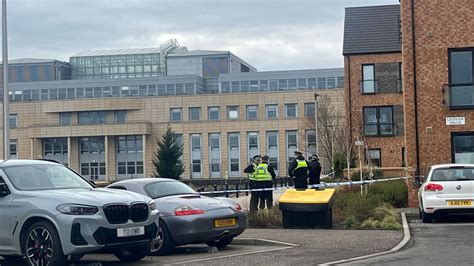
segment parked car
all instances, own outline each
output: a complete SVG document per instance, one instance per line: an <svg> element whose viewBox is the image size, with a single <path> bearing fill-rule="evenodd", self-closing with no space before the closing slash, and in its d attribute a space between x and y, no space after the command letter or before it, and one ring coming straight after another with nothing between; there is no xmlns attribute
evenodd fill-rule
<svg viewBox="0 0 474 266"><path fill-rule="evenodd" d="M185 184L177 180L162 178L144 178L121 181L108 186L110 188L132 191L146 195L154 199L157 207L160 212L160 225L159 229L160 241L151 247L151 253L154 255L165 255L171 253L175 246L190 244L205 243L210 246L214 246L220 248L225 247L231 243L233 238L241 234L246 229L246 216L241 207L235 200L227 198L210 197L201 195Z"/></svg>
<svg viewBox="0 0 474 266"><path fill-rule="evenodd" d="M418 193L420 218L426 223L430 223L436 216L461 213L469 213L474 214L474 164L443 164L432 166L425 180L419 180L420 189Z"/></svg>
<svg viewBox="0 0 474 266"><path fill-rule="evenodd" d="M158 225L158 211L153 200L146 196L131 192L96 187L78 174L61 164L37 160L8 160L0 162L0 256L7 260L20 258L24 256L30 265L67 265L67 258L80 259L83 254L102 250L113 253L121 261L137 261L148 255L148 248L151 242L157 239Z"/></svg>

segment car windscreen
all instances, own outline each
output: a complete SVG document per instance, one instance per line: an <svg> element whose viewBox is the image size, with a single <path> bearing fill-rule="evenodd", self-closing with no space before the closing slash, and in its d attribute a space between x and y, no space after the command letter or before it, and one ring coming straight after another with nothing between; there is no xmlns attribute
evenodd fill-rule
<svg viewBox="0 0 474 266"><path fill-rule="evenodd" d="M37 190L62 189L93 188L88 182L66 167L60 165L38 164L26 165L4 167L3 170L16 189L21 190L28 190L26 191Z"/></svg>
<svg viewBox="0 0 474 266"><path fill-rule="evenodd" d="M167 196L183 194L196 194L196 192L191 188L185 184L177 181L165 181L163 182L157 182L149 184L145 186L145 189L149 197L153 198L154 199Z"/></svg>
<svg viewBox="0 0 474 266"><path fill-rule="evenodd" d="M432 174L431 181L453 181L474 180L474 167L458 167L454 168L442 168L434 169Z"/></svg>

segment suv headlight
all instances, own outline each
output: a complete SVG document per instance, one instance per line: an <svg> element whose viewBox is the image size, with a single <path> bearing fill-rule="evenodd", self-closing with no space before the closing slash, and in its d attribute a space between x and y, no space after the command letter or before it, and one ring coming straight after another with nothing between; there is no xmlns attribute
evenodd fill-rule
<svg viewBox="0 0 474 266"><path fill-rule="evenodd" d="M152 200L148 202L148 206L150 211L156 210L156 204L154 200Z"/></svg>
<svg viewBox="0 0 474 266"><path fill-rule="evenodd" d="M97 213L98 212L98 208L94 206L83 205L77 204L73 204L67 203L69 204L62 204L56 207L56 209L60 212L64 214L71 215L93 215Z"/></svg>

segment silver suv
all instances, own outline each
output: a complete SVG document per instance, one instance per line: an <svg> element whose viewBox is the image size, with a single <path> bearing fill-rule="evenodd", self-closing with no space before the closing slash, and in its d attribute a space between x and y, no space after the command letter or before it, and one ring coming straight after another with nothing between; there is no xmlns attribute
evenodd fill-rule
<svg viewBox="0 0 474 266"><path fill-rule="evenodd" d="M7 260L25 257L30 265L66 265L68 259L79 259L86 253L101 251L111 252L122 261L137 261L148 255L150 243L156 240L158 228L157 220L158 212L153 201L148 197L131 192L101 188L97 188L78 174L63 165L51 162L34 160L9 160L0 162L0 256Z"/></svg>

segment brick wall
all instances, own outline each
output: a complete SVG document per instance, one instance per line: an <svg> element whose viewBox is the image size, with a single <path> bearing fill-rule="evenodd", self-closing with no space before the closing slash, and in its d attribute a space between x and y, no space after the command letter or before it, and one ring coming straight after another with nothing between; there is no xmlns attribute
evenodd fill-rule
<svg viewBox="0 0 474 266"><path fill-rule="evenodd" d="M351 120L351 125L352 139L363 138L369 149L374 148L381 148L381 153L382 167L398 167L402 166L402 147L404 147L404 142L403 131L396 136L388 137L363 137L362 131L363 117L363 108L369 106L403 106L403 100L402 94L396 92L396 80L394 70L398 69L398 64L402 58L400 53L393 53L391 54L353 55L345 57L345 91L347 115ZM376 78L381 79L382 89L381 93L367 95L363 95L360 83L362 79L362 64L375 64ZM400 127L404 128L401 122ZM385 82L390 80L391 78L392 82ZM393 90L389 90L392 85ZM399 117L393 117L396 118L400 121ZM383 93L388 91L392 93ZM396 111L394 107L394 116Z"/></svg>
<svg viewBox="0 0 474 266"><path fill-rule="evenodd" d="M418 129L419 149L419 174L425 175L430 165L451 162L451 132L474 131L474 110L453 111L448 109L443 103L444 96L442 92L443 84L448 84L448 49L460 47L474 47L474 21L473 17L474 1L470 0L443 1L423 0L415 0L415 45L416 49L417 105L418 123L415 123L414 74L412 34L411 5L411 0L401 0L401 8L403 43L402 47L403 61L403 79L405 112L405 131L408 160L408 165L414 168L417 166L416 159L416 129ZM467 124L463 126L446 126L445 118L452 116L464 116ZM412 192L409 197L412 205L416 204L416 195Z"/></svg>

